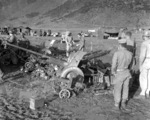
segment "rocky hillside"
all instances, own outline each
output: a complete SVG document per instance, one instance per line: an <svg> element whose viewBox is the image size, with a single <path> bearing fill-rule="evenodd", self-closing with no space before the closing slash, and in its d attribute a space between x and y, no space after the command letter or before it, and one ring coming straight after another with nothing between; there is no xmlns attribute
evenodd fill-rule
<svg viewBox="0 0 150 120"><path fill-rule="evenodd" d="M1 25L25 25L37 27L51 27L56 26L60 27L61 25L66 26L73 25L86 26L91 25L112 26L131 26L135 27L148 26L150 25L149 21L150 17L150 1L148 0L0 0L0 19Z"/></svg>

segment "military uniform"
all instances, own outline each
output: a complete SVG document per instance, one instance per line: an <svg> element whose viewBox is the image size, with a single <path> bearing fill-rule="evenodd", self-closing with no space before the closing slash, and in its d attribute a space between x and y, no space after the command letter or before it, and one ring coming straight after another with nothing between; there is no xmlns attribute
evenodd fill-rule
<svg viewBox="0 0 150 120"><path fill-rule="evenodd" d="M14 47L9 46L9 49L12 51L10 55L12 63L15 64L19 63L18 62L17 55L16 57L16 52L18 49ZM11 32L13 31L9 31L9 37L7 41L12 44L17 45L18 43L17 44L17 40L16 36Z"/></svg>
<svg viewBox="0 0 150 120"><path fill-rule="evenodd" d="M120 47L114 54L112 61L112 67L111 69L112 73L114 76L113 85L114 83L114 96L115 106L119 108L120 108L120 102L122 102L125 106L125 104L128 99L129 83L131 76L130 72L129 67L131 63L132 57L132 53L127 50L126 48L122 47ZM118 42L120 43L126 43L126 40L123 39Z"/></svg>
<svg viewBox="0 0 150 120"><path fill-rule="evenodd" d="M148 32L145 32L144 37L147 37L145 41L141 44L140 56L139 60L140 59L139 63L140 71L140 76L139 80L141 89L141 93L140 94L142 98L142 95L144 99L145 95L147 97L149 97L150 87L150 31L146 31Z"/></svg>
<svg viewBox="0 0 150 120"><path fill-rule="evenodd" d="M126 47L128 51L132 53L132 59L130 69L131 74L133 75L134 73L134 67L136 64L135 51L136 53L136 45L135 41L131 39L132 33L130 31L126 30L123 32L122 31L121 38L123 38L127 40L127 41L126 45L127 43ZM130 87L132 87L132 85L134 78L131 78L130 83Z"/></svg>
<svg viewBox="0 0 150 120"><path fill-rule="evenodd" d="M68 58L70 49L72 47L73 43L73 37L69 34L71 34L68 30L65 35L66 49L66 55Z"/></svg>
<svg viewBox="0 0 150 120"><path fill-rule="evenodd" d="M85 41L84 36L81 36L79 44L79 50L82 50L83 51L85 47Z"/></svg>

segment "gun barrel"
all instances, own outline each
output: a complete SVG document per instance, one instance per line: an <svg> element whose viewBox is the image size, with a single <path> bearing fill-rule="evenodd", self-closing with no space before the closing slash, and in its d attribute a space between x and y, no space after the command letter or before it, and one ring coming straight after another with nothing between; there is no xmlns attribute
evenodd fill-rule
<svg viewBox="0 0 150 120"><path fill-rule="evenodd" d="M65 61L54 58L46 55L44 57L48 59L47 62L51 62L50 63L62 66L64 65ZM13 44L7 43L8 46L9 44L9 46L17 48L30 53L40 56L43 56L43 54L30 50L19 46Z"/></svg>

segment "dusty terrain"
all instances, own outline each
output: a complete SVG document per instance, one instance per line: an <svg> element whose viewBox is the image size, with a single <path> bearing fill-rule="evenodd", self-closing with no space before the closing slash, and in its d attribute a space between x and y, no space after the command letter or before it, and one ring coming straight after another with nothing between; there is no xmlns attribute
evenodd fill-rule
<svg viewBox="0 0 150 120"><path fill-rule="evenodd" d="M95 93L92 87L87 89L87 90L77 96L73 96L69 99L65 100L61 99L56 95L50 94L50 93L45 96L45 106L40 109L36 110L31 110L29 107L29 100L27 101L24 99L20 97L20 91L24 89L28 86L23 86L28 82L26 81L31 79L27 76L23 78L17 78L13 81L19 81L19 85L12 83L6 83L5 86L1 86L1 92L5 90L5 94L1 94L0 104L1 108L0 110L1 116L0 115L1 120L150 120L150 100L148 99L142 100L138 100L133 98L133 95L137 95L139 93L140 89L138 89L138 77L136 77L135 81L132 88L130 92L130 99L128 105L128 107L132 110L130 113L122 112L118 112L114 110L113 111L114 104L112 90L101 90L97 96ZM105 63L111 63L111 59L113 54L116 49L117 45L117 41L115 40L101 40L97 38L86 38L86 50L89 51L91 50L91 46L90 41L92 41L93 45L93 50L100 50L98 49L107 50L111 50L110 54L107 55L101 58L98 59L100 59ZM3 66L2 70L6 73L8 73L16 70L18 69L14 67L10 67L9 72L7 67ZM38 39L34 40L30 41L35 44L38 44L44 40L38 38ZM64 49L65 45L61 45L57 43L53 45L55 46L59 46L60 49ZM138 50L141 42L137 40L138 48ZM134 71L137 71L136 67ZM138 56L138 51L137 54Z"/></svg>
<svg viewBox="0 0 150 120"><path fill-rule="evenodd" d="M28 26L32 28L52 29L52 31L64 30L69 30L78 32L90 29L97 28L105 26L126 27L134 28L145 27L149 27L150 24L149 20L150 0L82 0L0 0L0 27L7 26L15 27L18 26ZM12 78L14 82L8 82L0 86L0 120L150 120L150 99L140 100L134 99L134 96L139 94L140 90L138 87L138 61L139 49L141 42L141 37L136 35L137 49L136 55L137 61L137 66L134 68L136 73L132 89L130 91L130 97L128 107L132 109L130 113L120 112L113 110L114 104L112 90L101 90L97 96L91 87L86 90L77 96L72 96L70 99L64 100L61 99L56 95L51 94L51 90L50 86L46 86L45 89L48 89L50 92L46 94L45 99L45 106L40 109L36 110L31 110L29 107L29 100L27 100L21 96L21 91L28 89L28 81L30 81L30 76L20 76L16 78ZM86 51L104 50L110 50L110 53L100 58L103 62L111 64L111 60L114 53L117 47L117 40L103 40L96 38L86 38ZM0 65L5 75L14 72L19 71L18 66L8 66ZM29 37L30 41L33 45L38 45L47 39L54 39L52 38L41 38L37 37L33 38ZM64 43L62 46L59 42L53 45L60 49L64 50L65 46ZM44 89L40 88L39 91L44 91Z"/></svg>

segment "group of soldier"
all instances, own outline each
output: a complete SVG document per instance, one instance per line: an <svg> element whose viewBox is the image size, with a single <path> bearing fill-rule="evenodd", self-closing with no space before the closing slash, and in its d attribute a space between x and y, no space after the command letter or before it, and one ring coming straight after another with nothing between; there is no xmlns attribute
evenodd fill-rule
<svg viewBox="0 0 150 120"><path fill-rule="evenodd" d="M135 59L135 51L136 49L135 42L136 41L132 40L132 34L131 32L127 30L123 30L120 34L120 36L118 40L119 45L118 49L114 54L112 59L112 63L111 72L114 77L113 76L113 80L114 92L113 90L114 99L115 103L114 108L117 110L131 111L132 110L127 107L127 103L129 100L129 89L133 75L133 68L136 64ZM139 99L143 99L150 98L149 93L150 95L150 30L145 30L143 34L143 40L144 40L141 45L140 53L139 58L139 68L140 74L139 81L141 89L140 95L134 97L134 98Z"/></svg>

